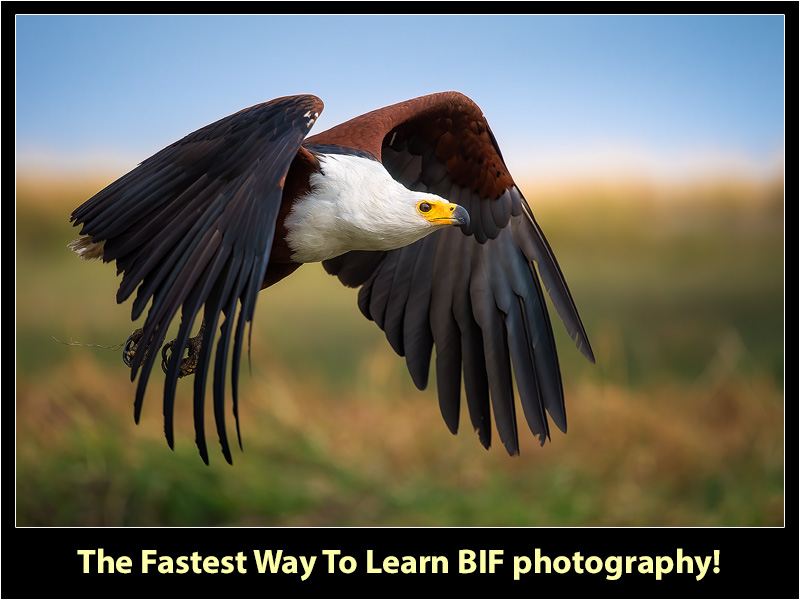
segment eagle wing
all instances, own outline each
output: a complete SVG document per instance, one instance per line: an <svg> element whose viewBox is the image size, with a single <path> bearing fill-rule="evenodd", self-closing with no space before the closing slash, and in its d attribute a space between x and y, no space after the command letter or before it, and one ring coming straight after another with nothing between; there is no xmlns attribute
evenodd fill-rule
<svg viewBox="0 0 800 600"><path fill-rule="evenodd" d="M281 98L245 109L202 128L161 151L75 209L70 220L82 225L81 234L90 236L93 243L103 243L103 261L117 261L118 272L123 274L116 300L121 303L138 287L138 292L132 308L132 320L136 320L150 302L139 349L132 360L132 381L141 367L135 401L135 417L138 422L150 371L172 320L181 308L180 327L173 347L184 349L201 306L206 327L194 380L194 415L197 444L204 462L208 462L203 422L205 388L211 361L212 348L221 314L226 314L220 328L214 367L213 395L215 419L223 452L229 463L231 459L224 418L225 369L233 336L231 373L234 411L238 436L237 386L245 324L252 321L256 297L264 281L288 169L298 153L307 154L300 146L324 105L318 98L308 95ZM165 432L170 448L174 445L173 428L174 396L182 352L176 351L168 363L164 391ZM233 329L237 307L240 314Z"/></svg>
<svg viewBox="0 0 800 600"><path fill-rule="evenodd" d="M563 389L554 339L540 278L575 344L588 359L595 362L588 339L558 263L527 202L509 174L496 141L479 107L467 97L454 91L426 96L369 113L308 139L308 143L350 145L378 156L391 175L411 189L434 193L463 206L471 213L468 227L443 229L407 247L387 252L351 252L324 262L325 269L351 288L361 286L357 300L362 313L381 327L393 349L404 358L416 387L426 388L433 346L440 408L448 428L455 434L459 421L462 375L470 419L485 448L491 444L491 409L503 444L510 455L519 453L513 383L515 377L525 420L542 444L549 435L547 412L560 430L567 431Z"/></svg>

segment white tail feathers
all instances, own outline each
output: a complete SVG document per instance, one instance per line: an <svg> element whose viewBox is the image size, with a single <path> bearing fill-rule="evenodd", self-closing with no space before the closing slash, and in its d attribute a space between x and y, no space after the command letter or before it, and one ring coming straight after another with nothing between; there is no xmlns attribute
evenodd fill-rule
<svg viewBox="0 0 800 600"><path fill-rule="evenodd" d="M104 249L104 241L97 243L94 242L90 236L84 236L69 243L68 247L79 255L83 260L102 260Z"/></svg>

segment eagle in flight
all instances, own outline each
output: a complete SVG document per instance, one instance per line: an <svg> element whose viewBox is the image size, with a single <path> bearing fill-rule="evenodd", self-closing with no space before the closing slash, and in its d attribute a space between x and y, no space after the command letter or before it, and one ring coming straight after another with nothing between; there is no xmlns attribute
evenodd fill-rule
<svg viewBox="0 0 800 600"><path fill-rule="evenodd" d="M344 285L358 288L358 306L363 314L378 325L397 354L405 357L413 383L421 390L427 385L434 345L439 406L448 429L457 433L463 384L470 421L484 447L491 445L491 413L503 446L512 456L519 451L515 404L514 379L527 425L542 444L549 436L548 414L558 428L566 433L566 414L557 352L540 278L569 334L583 354L594 363L591 347L559 265L529 206L510 176L496 141L480 108L462 93L446 92L423 96L366 113L316 135L306 137L324 105L315 95L293 95L252 106L206 126L161 150L78 207L70 217L82 235L69 246L83 258L115 262L122 277L116 298L120 304L136 290L131 317L135 322L150 305L142 327L130 335L122 354L137 385L133 413L138 422L151 369L160 352L165 376L163 399L164 428L169 447L174 447L174 398L178 378L194 374L193 404L197 447L204 462L209 463L204 424L206 387L211 369L214 418L223 454L232 463L225 422L226 366L230 358L232 405L239 447L238 376L247 324L252 322L258 292L293 273L302 263L319 262ZM181 311L176 338L165 344L167 329ZM199 331L193 338L190 333L199 315Z"/></svg>

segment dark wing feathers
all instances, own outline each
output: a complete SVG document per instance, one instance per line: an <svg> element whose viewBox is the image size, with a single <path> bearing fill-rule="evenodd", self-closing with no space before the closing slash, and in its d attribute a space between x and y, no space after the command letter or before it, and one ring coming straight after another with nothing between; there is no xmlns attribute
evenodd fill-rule
<svg viewBox="0 0 800 600"><path fill-rule="evenodd" d="M473 252L471 264L473 276L470 281L470 294L473 304L475 320L482 332L490 397L496 425L501 441L509 453L513 455L518 451L518 438L515 413L514 394L508 339L508 332L505 326L503 314L498 310L485 262L488 253L482 252Z"/></svg>
<svg viewBox="0 0 800 600"><path fill-rule="evenodd" d="M208 461L203 424L205 388L216 331L223 314L214 367L214 413L221 445L227 461L231 460L224 419L225 370L233 336L231 377L238 436L237 386L245 326L252 321L256 297L263 283L287 171L311 125L322 109L322 102L312 95L282 98L249 108L204 127L159 152L76 209L71 217L94 242L104 241L104 261L115 260L123 276L117 296L121 303L138 287L131 318L137 319L149 303L141 345L132 362L132 379L140 371L135 403L135 415L138 420L149 375L171 321L181 309L180 324L174 348L184 348L201 308L207 326L194 383L194 408L197 445L204 460ZM165 434L173 447L173 403L182 352L176 350L169 361L164 390ZM238 305L240 313L234 330L234 318Z"/></svg>
<svg viewBox="0 0 800 600"><path fill-rule="evenodd" d="M352 139L352 132L380 124L381 145L368 148L397 180L412 189L433 192L467 208L472 222L461 231L452 228L439 231L410 246L385 253L352 252L324 263L326 270L350 286L361 286L358 303L363 313L381 327L394 350L405 357L413 380L422 389L427 383L433 345L437 348L435 365L440 408L448 428L455 433L458 429L462 379L471 423L486 448L491 442L490 405L501 441L510 455L519 452L514 400L514 377L527 423L542 444L549 435L547 412L560 430L566 431L563 391L553 333L539 279L543 282L572 339L588 358L594 361L589 342L558 264L527 203L509 175L492 132L477 106L461 94L445 93L417 99L368 114L311 139Z"/></svg>
<svg viewBox="0 0 800 600"><path fill-rule="evenodd" d="M523 201L522 205L525 218L518 221L517 225L513 230L515 241L529 260L537 264L539 274L551 299L569 334L582 354L594 364L595 359L585 331L564 277L553 252L542 231L535 219L529 206Z"/></svg>
<svg viewBox="0 0 800 600"><path fill-rule="evenodd" d="M412 245L408 252L397 253L397 263L394 276L391 282L391 289L387 302L382 329L387 332L387 339L394 350L400 355L404 355L403 325L412 277L414 272L414 267L418 258L420 246Z"/></svg>

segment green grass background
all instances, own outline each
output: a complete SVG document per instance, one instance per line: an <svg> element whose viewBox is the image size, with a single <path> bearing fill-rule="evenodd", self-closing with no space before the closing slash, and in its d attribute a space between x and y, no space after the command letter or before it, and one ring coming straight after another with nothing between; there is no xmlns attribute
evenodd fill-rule
<svg viewBox="0 0 800 600"><path fill-rule="evenodd" d="M234 451L234 466L227 465L218 450L210 414L207 420L212 464L205 467L194 448L190 381L179 384L176 450L170 452L162 435L160 370L152 378L139 427L132 420L134 386L122 361L118 347L136 326L130 322L130 304L115 304L117 279L114 266L80 261L65 245L78 234L67 221L70 211L113 178L67 177L58 180L22 174L16 183L16 519L20 526L163 525L776 526L784 524L784 218L782 181L756 182L730 178L688 183L605 181L521 186L556 252L593 344L598 364L588 365L555 322L569 421L568 436L553 428L553 439L542 448L520 421L521 456L509 458L498 441L486 452L462 414L461 432L452 437L440 417L434 385L419 393L379 329L359 314L355 290L345 289L317 265L303 266L295 275L260 295L252 337L252 369L241 372L241 415L244 452Z"/></svg>

